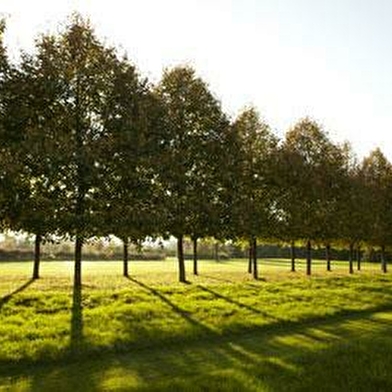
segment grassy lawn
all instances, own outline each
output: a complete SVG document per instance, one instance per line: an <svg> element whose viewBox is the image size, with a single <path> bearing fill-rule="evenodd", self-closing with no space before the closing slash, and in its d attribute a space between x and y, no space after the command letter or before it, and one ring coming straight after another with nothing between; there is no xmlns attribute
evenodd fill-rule
<svg viewBox="0 0 392 392"><path fill-rule="evenodd" d="M313 277L305 277L303 260L298 265L298 272L290 273L288 261L264 260L260 267L260 280L256 282L246 273L247 261L200 262L200 277L188 274L189 284L178 284L175 260L162 262L132 262L130 266L131 278L121 277L122 267L120 262L83 262L83 289L75 291L72 284L72 262L42 262L42 279L30 281L31 263L0 263L0 390L35 391L263 391L392 391L392 274L381 275L379 265L364 264L361 271L349 277L347 263L334 262L334 271L326 274L324 262L315 262Z"/></svg>

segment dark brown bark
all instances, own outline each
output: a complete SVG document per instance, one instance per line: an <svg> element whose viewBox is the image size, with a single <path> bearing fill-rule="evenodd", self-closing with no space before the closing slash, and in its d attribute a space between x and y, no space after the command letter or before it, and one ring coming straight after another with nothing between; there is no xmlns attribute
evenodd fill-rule
<svg viewBox="0 0 392 392"><path fill-rule="evenodd" d="M219 262L219 244L217 241L214 246L215 254L215 260Z"/></svg>
<svg viewBox="0 0 392 392"><path fill-rule="evenodd" d="M387 262L385 254L385 245L382 245L381 248L381 255L382 271L383 273L387 273Z"/></svg>
<svg viewBox="0 0 392 392"><path fill-rule="evenodd" d="M370 248L369 252L368 259L370 262L374 262L375 260L375 253L373 248Z"/></svg>
<svg viewBox="0 0 392 392"><path fill-rule="evenodd" d="M185 284L186 280L185 263L184 259L183 240L183 235L179 235L177 239L177 253L179 268L179 281Z"/></svg>
<svg viewBox="0 0 392 392"><path fill-rule="evenodd" d="M78 352L83 344L83 319L82 296L82 289L81 285L74 285L73 290L73 298L71 314L71 322L70 341L70 345L71 351Z"/></svg>
<svg viewBox="0 0 392 392"><path fill-rule="evenodd" d="M312 256L312 252L311 241L309 240L307 241L306 252L306 273L307 275L311 275L311 268Z"/></svg>
<svg viewBox="0 0 392 392"><path fill-rule="evenodd" d="M296 270L295 265L296 257L296 253L295 244L293 240L291 243L291 247L290 251L291 255L291 272L295 272Z"/></svg>
<svg viewBox="0 0 392 392"><path fill-rule="evenodd" d="M41 248L42 236L39 234L38 233L35 237L35 241L34 258L33 275L33 279L39 279L40 260Z"/></svg>
<svg viewBox="0 0 392 392"><path fill-rule="evenodd" d="M128 260L129 262L128 250L129 246L128 241L129 240L125 239L123 241L123 276L125 277L129 277Z"/></svg>
<svg viewBox="0 0 392 392"><path fill-rule="evenodd" d="M81 272L82 255L83 239L80 235L76 237L75 246L75 255L74 276L74 286L79 287L81 287L82 283L82 270Z"/></svg>
<svg viewBox="0 0 392 392"><path fill-rule="evenodd" d="M353 263L354 253L354 247L353 243L350 243L349 250L349 273L352 274L354 273Z"/></svg>
<svg viewBox="0 0 392 392"><path fill-rule="evenodd" d="M76 196L75 217L78 222L76 228L75 254L74 277L74 287L77 291L82 285L82 249L84 241L84 232L85 226L84 217L86 209L85 203L85 199L88 189L88 185L86 181L87 177L85 159L85 150L83 136L83 131L84 131L81 119L81 90L79 73L77 74L76 81L75 110L75 135L76 145L75 147L77 171L76 185L77 191Z"/></svg>
<svg viewBox="0 0 392 392"><path fill-rule="evenodd" d="M198 275L198 251L197 247L198 243L198 239L197 237L193 237L192 239L193 245L193 273L194 275Z"/></svg>
<svg viewBox="0 0 392 392"><path fill-rule="evenodd" d="M361 248L358 244L356 251L357 266L357 270L360 271L361 269Z"/></svg>
<svg viewBox="0 0 392 392"><path fill-rule="evenodd" d="M257 252L257 238L255 237L253 237L252 242L252 246L253 252L252 250L253 256L253 261L252 265L253 271L253 277L256 281L258 278L258 271Z"/></svg>
<svg viewBox="0 0 392 392"><path fill-rule="evenodd" d="M326 257L327 267L327 271L331 271L331 254L330 250L331 250L330 244L327 244L326 247Z"/></svg>
<svg viewBox="0 0 392 392"><path fill-rule="evenodd" d="M251 240L249 242L248 260L248 273L251 274L252 272L253 254L253 244Z"/></svg>

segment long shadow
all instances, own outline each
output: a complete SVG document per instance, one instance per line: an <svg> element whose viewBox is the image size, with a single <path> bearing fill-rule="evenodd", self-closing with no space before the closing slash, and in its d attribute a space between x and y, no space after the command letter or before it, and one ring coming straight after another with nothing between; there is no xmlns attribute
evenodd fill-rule
<svg viewBox="0 0 392 392"><path fill-rule="evenodd" d="M191 317L189 313L175 304L171 301L165 296L157 290L141 282L136 279L131 277L126 277L131 281L144 289L158 298L167 305L177 314L185 320L194 326L199 328L210 334L215 334L216 332L212 329Z"/></svg>
<svg viewBox="0 0 392 392"><path fill-rule="evenodd" d="M8 294L0 299L0 311L2 307L12 299L12 297L21 292L31 285L34 281L34 279L30 279L21 286L9 294Z"/></svg>
<svg viewBox="0 0 392 392"><path fill-rule="evenodd" d="M227 296L225 296L211 289L201 285L196 286L201 289L201 290L211 294L215 297L223 300L229 303L250 311L275 320L280 321L277 318L272 316L267 313L260 310L249 305L242 303Z"/></svg>
<svg viewBox="0 0 392 392"><path fill-rule="evenodd" d="M135 351L119 356L101 356L76 363L61 363L45 366L25 368L19 373L24 380L31 378L30 391L75 390L92 391L105 390L104 383L111 374L117 375L116 384L123 390L135 390L127 383L135 375L142 391L199 390L224 390L253 391L258 390L283 391L313 391L319 389L326 391L337 391L354 390L359 392L392 390L391 377L386 375L390 369L388 362L392 343L388 335L388 326L364 335L355 332L355 325L353 335L343 326L338 324L342 319L327 325L336 333L334 338L317 339L326 345L314 346L315 338L312 331L302 329L293 332L312 338L303 342L274 339L275 336L289 337L294 333L290 330L276 331L269 335L251 334L210 343L198 341L193 345L171 346L163 350L159 347L152 347L145 351ZM374 345L380 342L386 344L377 349L378 355L374 355ZM4 379L7 384L12 386L7 373ZM354 361L352 366L348 366L349 361ZM368 351L373 353L369 360Z"/></svg>
<svg viewBox="0 0 392 392"><path fill-rule="evenodd" d="M203 277L208 279L213 280L220 282L232 283L234 281L232 280L222 278L209 275L207 275L203 274Z"/></svg>
<svg viewBox="0 0 392 392"><path fill-rule="evenodd" d="M70 346L71 352L76 352L80 351L80 349L83 343L83 319L82 296L82 287L74 282L73 289L73 296L71 320L70 341Z"/></svg>
<svg viewBox="0 0 392 392"><path fill-rule="evenodd" d="M365 309L356 310L348 309L326 316L325 315L312 317L304 320L295 321L280 319L258 309L242 303L225 296L203 286L197 285L200 289L237 306L247 309L263 316L271 318L274 322L261 326L252 326L248 328L245 327L235 331L230 331L222 334L218 333L204 324L196 320L186 311L175 304L157 290L143 283L132 277L128 277L129 280L138 285L158 298L189 323L208 333L199 339L206 341L212 338L217 342L223 342L239 336L270 333L277 334L283 334L289 332L300 332L304 328L316 326L325 326L331 323L339 322L345 320L356 320L369 317L377 312L392 311L392 304L388 304ZM198 345L200 340L192 342L188 342L189 346Z"/></svg>
<svg viewBox="0 0 392 392"><path fill-rule="evenodd" d="M336 325L348 320L365 319L372 319L377 312L392 311L392 305L388 304L367 309L346 311L333 315L315 318L303 321L283 322L274 326L253 328L235 333L221 334L218 338L216 333L209 338L214 337L213 344L207 351L206 358L210 358L214 347L218 349L217 356L224 350L228 353L233 354L232 350L226 349L227 345L238 344L242 346L246 345L247 351L254 351L259 355L265 349L270 357L270 350L276 351L280 346L284 348L285 344L278 341L273 341L274 337L290 335L298 333L316 340L313 332L306 329L315 327L321 330L334 333L337 337L341 336L348 340L352 335L349 329ZM37 363L28 359L17 363L6 360L0 360L0 377L29 377L36 372L44 381L52 369L55 377L65 377L70 383L68 379L73 377L67 366L82 366L86 363L86 373L91 372L90 359L85 362L82 356L83 361L72 364L68 357L55 360L41 361ZM128 349L119 356L114 354L116 364L124 354L124 358L131 354L130 359L136 370L141 370L135 364L138 356L147 356L148 360L147 367L139 374L151 374L151 350L156 350L156 355L163 357L162 361L170 360L170 349L173 353L174 358L178 358L178 352L185 348L191 350L201 348L203 357L203 348L210 340L207 335L190 341L184 347L183 342L173 343L165 351L158 346L151 346L132 352ZM156 290L130 277L131 281L160 298L175 311L179 310L185 319L195 325L201 326L208 330L210 329L200 323ZM373 322L385 325L386 331L390 330L392 322L376 318ZM60 366L67 368L62 374L57 372ZM157 372L161 369L161 362L157 359ZM107 369L107 362L100 370L101 374ZM176 361L171 369L175 369L180 364ZM184 361L184 366L189 369L189 362ZM88 380L88 373L83 379ZM77 387L68 389L81 390ZM287 346L290 352L294 349ZM45 385L45 381L40 384ZM39 388L35 390L45 390ZM205 363L204 359L200 362ZM86 386L85 391L89 390Z"/></svg>

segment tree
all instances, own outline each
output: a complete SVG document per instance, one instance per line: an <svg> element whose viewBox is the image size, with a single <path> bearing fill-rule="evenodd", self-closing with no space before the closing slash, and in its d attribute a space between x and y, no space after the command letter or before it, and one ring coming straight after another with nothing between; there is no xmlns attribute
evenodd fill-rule
<svg viewBox="0 0 392 392"><path fill-rule="evenodd" d="M1 229L9 227L10 221L15 213L15 209L17 190L16 182L18 169L17 161L14 157L11 146L15 145L12 135L6 131L6 113L7 101L11 94L8 83L12 67L9 63L4 42L4 34L6 26L5 20L1 18L0 23L0 225Z"/></svg>
<svg viewBox="0 0 392 392"><path fill-rule="evenodd" d="M392 201L392 165L378 147L367 157L363 160L361 168L361 174L365 182L365 191L368 196L367 200L371 200L366 207L365 213L369 224L369 234L368 239L371 245L381 248L381 263L383 273L387 272L387 261L385 255L386 247L392 244L392 214L390 208Z"/></svg>
<svg viewBox="0 0 392 392"><path fill-rule="evenodd" d="M344 167L343 180L341 184L341 191L338 195L339 198L336 224L339 234L337 239L337 243L349 247L349 272L354 273L353 263L353 252L356 245L358 253L361 243L367 239L369 230L369 216L367 212L367 206L372 204L371 195L367 191L364 178L356 158L348 144L346 144L344 150Z"/></svg>
<svg viewBox="0 0 392 392"><path fill-rule="evenodd" d="M3 38L6 25L4 20L0 20L0 142L0 226L2 229L6 227L8 222L11 208L13 203L11 201L16 193L14 189L14 184L13 180L15 177L13 172L15 168L12 153L9 148L11 140L8 139L8 135L5 131L5 108L7 96L6 82L9 72L9 65Z"/></svg>
<svg viewBox="0 0 392 392"><path fill-rule="evenodd" d="M55 136L56 123L55 106L58 98L55 80L52 77L51 70L40 55L35 57L24 54L21 63L18 67L13 67L8 76L6 83L7 94L4 106L5 120L5 137L15 162L13 166L17 167L14 179L16 199L14 205L13 212L10 216L9 225L12 230L22 230L35 234L35 243L33 279L39 278L40 250L42 240L56 231L57 202L62 191L62 186L59 167L59 142ZM45 48L48 43L44 40L38 44L40 49Z"/></svg>
<svg viewBox="0 0 392 392"><path fill-rule="evenodd" d="M28 120L24 126L26 145L35 154L26 154L26 160L31 156L31 162L38 171L30 174L42 179L42 184L37 191L37 195L43 196L42 190L56 193L51 199L55 204L57 233L75 239L75 285L81 286L82 245L87 239L103 232L101 206L99 189L105 180L106 164L110 157L105 149L107 142L107 132L105 123L109 101L113 88L114 70L119 62L114 49L106 47L97 39L89 22L75 14L61 34L41 36L37 41L35 54L26 61L24 72L34 81L30 107L34 109L27 113Z"/></svg>
<svg viewBox="0 0 392 392"><path fill-rule="evenodd" d="M321 225L318 235L317 241L325 247L327 271L331 271L331 245L337 241L341 236L339 224L337 224L337 217L339 216L341 203L347 195L347 155L349 155L347 144L337 145L328 139L326 145L323 146L324 151L323 162L320 170L315 173L319 180L320 193L319 194L319 208L317 212L318 218Z"/></svg>
<svg viewBox="0 0 392 392"><path fill-rule="evenodd" d="M275 176L276 186L277 191L275 197L275 213L276 219L273 232L273 237L284 244L289 244L291 252L291 271L296 272L296 243L300 238L300 232L301 228L299 219L296 218L299 214L299 205L292 200L296 200L296 187L297 185L296 178L300 169L298 169L299 161L297 154L294 154L284 143L278 147L273 162L273 172Z"/></svg>
<svg viewBox="0 0 392 392"><path fill-rule="evenodd" d="M257 111L253 108L248 108L239 115L233 125L238 138L238 151L236 155L236 180L238 186L234 195L234 223L238 237L246 238L249 242L251 266L254 278L258 280L257 249L257 238L268 238L271 234L270 228L274 225L273 221L275 217L273 206L274 196L274 186L271 160L277 144L277 139L272 133L268 125L261 120Z"/></svg>
<svg viewBox="0 0 392 392"><path fill-rule="evenodd" d="M139 243L148 236L152 237L160 234L161 222L160 218L162 214L160 200L162 196L162 189L157 178L156 167L159 163L161 154L160 147L163 136L164 124L164 114L162 106L158 98L151 90L145 80L141 80L136 71L127 59L123 59L114 69L113 82L113 88L107 106L104 125L107 133L105 149L110 157L105 164L105 176L106 180L100 188L100 198L102 202L103 220L108 234L114 234L122 240L124 245L123 275L128 277L128 242Z"/></svg>
<svg viewBox="0 0 392 392"><path fill-rule="evenodd" d="M210 228L214 219L214 207L218 201L216 174L218 170L222 152L227 121L222 112L220 104L209 90L207 85L201 78L197 77L194 70L189 67L178 67L164 72L162 79L157 88L157 92L165 106L167 111L167 126L164 144L165 153L161 161L160 177L164 185L166 198L167 228L170 233L177 238L179 270L179 280L185 283L186 277L183 250L183 240L185 235L191 236L195 240L210 233ZM197 272L196 264L193 272Z"/></svg>
<svg viewBox="0 0 392 392"><path fill-rule="evenodd" d="M47 183L47 178L42 170L46 159L42 155L45 143L39 135L40 143L30 143L33 135L37 136L45 108L45 103L36 83L40 76L31 72L33 68L30 63L31 57L24 55L20 67L8 63L3 45L1 45L0 54L1 82L1 130L0 135L2 148L1 159L2 172L1 177L2 190L1 194L4 198L1 203L2 209L2 221L5 227L14 230L25 230L36 234L33 279L39 278L40 248L42 237L48 230L48 222L52 220L53 213L51 197L52 190ZM4 24L1 24L1 32L4 32Z"/></svg>
<svg viewBox="0 0 392 392"><path fill-rule="evenodd" d="M341 155L339 148L332 143L319 124L309 118L305 118L297 123L287 134L280 153L281 168L277 180L280 184L281 194L279 195L277 208L279 212L281 225L286 239L289 235L292 240L305 240L307 251L307 263L306 274L311 275L311 257L312 241L320 240L329 244L335 235L332 219L334 215L337 204L336 194L338 186L337 177L340 169Z"/></svg>

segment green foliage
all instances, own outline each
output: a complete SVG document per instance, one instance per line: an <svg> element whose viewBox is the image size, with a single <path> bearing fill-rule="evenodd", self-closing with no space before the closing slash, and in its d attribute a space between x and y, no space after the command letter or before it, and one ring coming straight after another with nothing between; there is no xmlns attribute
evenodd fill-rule
<svg viewBox="0 0 392 392"><path fill-rule="evenodd" d="M146 81L140 79L135 69L125 58L114 67L113 86L107 101L104 128L106 132L101 165L105 170L98 192L101 204L100 211L103 215L103 225L102 230L108 234L114 234L126 241L130 239L134 242L141 241L147 236L153 236L159 232L161 226L160 221L161 208L159 201L162 196L162 191L158 181L155 169L161 157L160 147L164 125L162 106L157 98L149 89Z"/></svg>
<svg viewBox="0 0 392 392"><path fill-rule="evenodd" d="M366 180L361 172L361 168L349 145L346 145L344 150L345 158L345 164L342 179L341 190L338 195L338 203L336 215L340 218L336 227L338 232L337 241L346 245L355 244L360 245L369 238L369 218L368 209L371 198L371 194L367 191Z"/></svg>
<svg viewBox="0 0 392 392"><path fill-rule="evenodd" d="M339 235L337 230L336 219L338 212L339 201L342 196L343 189L345 160L344 149L332 143L320 125L309 118L305 118L297 123L287 134L284 142L279 152L277 163L276 178L281 190L277 198L277 210L279 214L281 226L278 230L278 238L281 234L285 240L318 240L328 242L335 240Z"/></svg>
<svg viewBox="0 0 392 392"><path fill-rule="evenodd" d="M271 169L273 156L277 143L277 139L272 133L268 125L261 120L257 111L253 107L243 111L233 124L233 129L237 139L236 151L233 151L235 158L234 168L235 184L233 191L233 220L232 224L237 238L244 238L249 239L256 235L262 238L270 238L273 226L274 212L273 208L274 198L274 174Z"/></svg>
<svg viewBox="0 0 392 392"><path fill-rule="evenodd" d="M167 111L167 127L164 140L165 150L161 165L162 180L166 193L168 231L175 236L186 234L200 238L209 235L215 235L219 228L219 189L221 185L219 173L224 152L228 122L222 111L220 104L210 91L206 83L196 75L195 71L188 67L179 67L165 71L161 81L157 88L157 92L165 106Z"/></svg>
<svg viewBox="0 0 392 392"><path fill-rule="evenodd" d="M253 106L244 110L231 122L207 84L191 67L181 66L165 70L158 86L153 86L139 74L132 62L99 39L89 21L75 13L57 33L38 36L33 54L22 53L20 63L11 64L2 40L6 22L0 21L0 225L2 229L23 230L45 240L55 235L76 240L75 259L80 265L82 244L89 238L114 234L127 243L140 244L144 238L178 237L178 253L181 260L184 235L194 240L211 237L220 241L231 240L251 242L253 249L257 241L294 243L309 242L325 245L370 245L384 249L391 246L391 165L378 149L359 165L348 145L334 144L320 124L309 118L302 119L289 130L281 144ZM185 281L185 271L181 262L180 280Z"/></svg>
<svg viewBox="0 0 392 392"><path fill-rule="evenodd" d="M368 231L367 239L372 245L379 246L392 245L392 239L391 235L392 221L391 207L392 199L392 165L386 158L379 148L370 153L368 157L364 158L360 170L360 174L364 184L363 189L366 199L366 208L363 213Z"/></svg>

